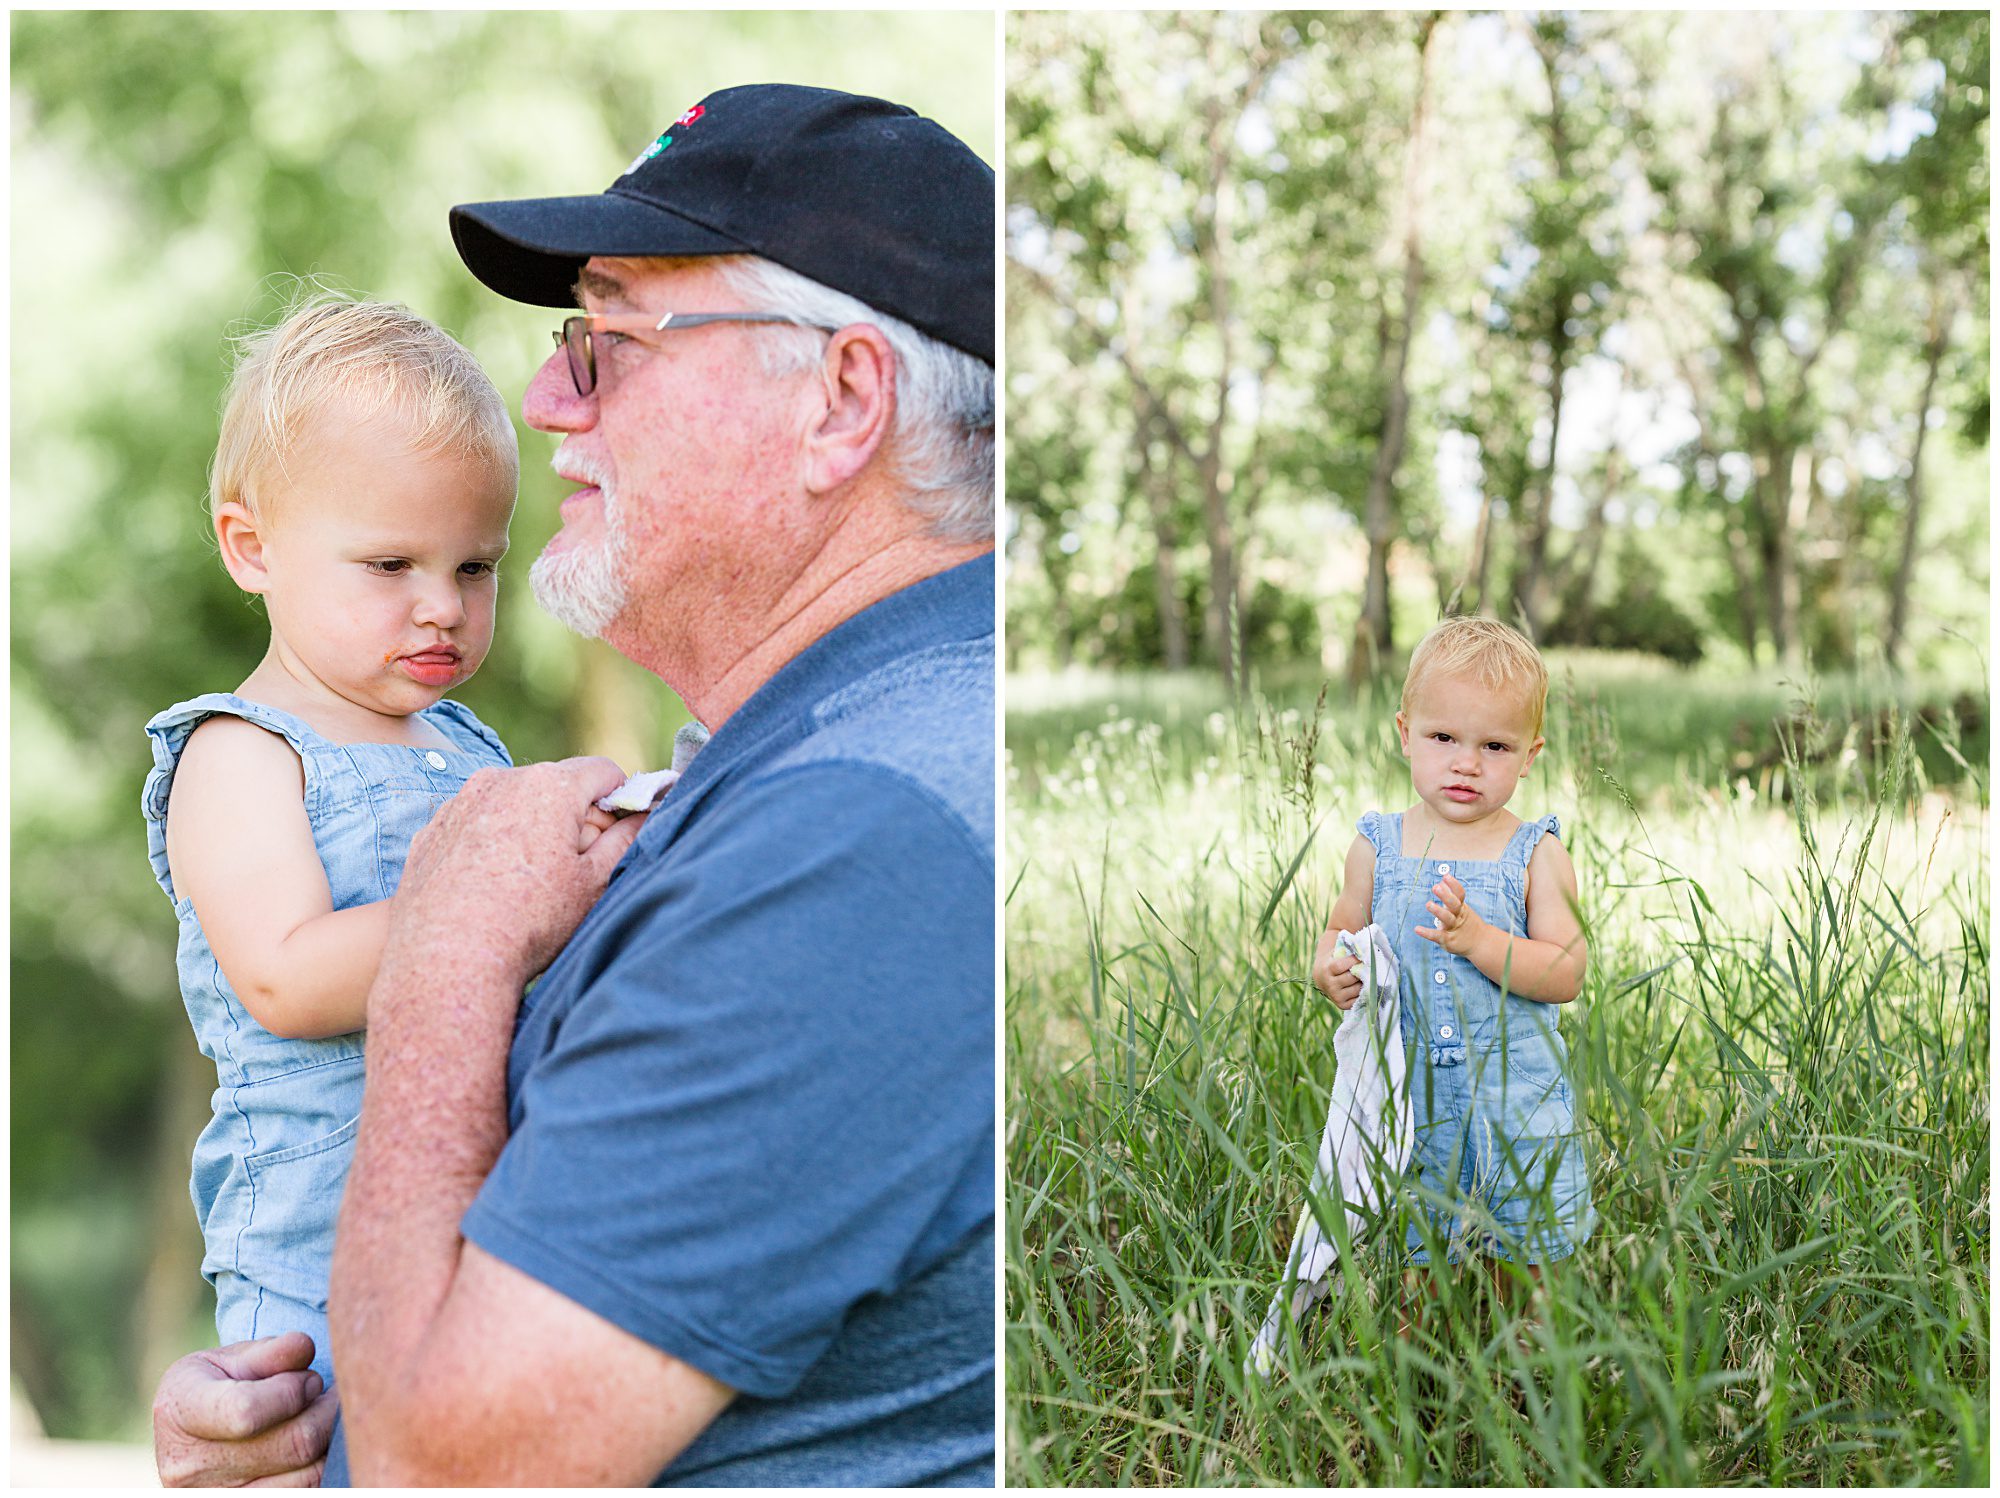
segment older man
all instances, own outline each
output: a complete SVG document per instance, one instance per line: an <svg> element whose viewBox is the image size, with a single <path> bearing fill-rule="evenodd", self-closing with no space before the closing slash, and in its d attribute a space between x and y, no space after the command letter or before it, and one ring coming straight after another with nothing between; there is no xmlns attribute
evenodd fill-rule
<svg viewBox="0 0 2000 1498"><path fill-rule="evenodd" d="M605 760L580 760L478 776L418 841L395 904L392 934L370 1002L369 1085L332 1268L331 1317L341 1404L326 1480L401 1483L991 1484L992 1478L992 258L992 174L959 141L900 106L822 90L770 85L723 90L685 112L603 196L461 206L451 224L465 262L492 289L538 305L580 304L524 398L530 424L563 435L553 466L579 487L530 579L546 608L662 677L715 734L634 839L628 822L590 842L587 811L622 778ZM154 1421L164 1473L193 1481L306 1468L327 1408L282 1341L197 1356L168 1371Z"/></svg>

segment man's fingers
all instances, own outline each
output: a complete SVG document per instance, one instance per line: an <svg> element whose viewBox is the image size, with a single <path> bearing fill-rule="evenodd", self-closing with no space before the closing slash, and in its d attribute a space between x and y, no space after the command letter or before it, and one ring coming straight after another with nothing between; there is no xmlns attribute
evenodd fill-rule
<svg viewBox="0 0 2000 1498"><path fill-rule="evenodd" d="M255 1481L246 1481L244 1485L289 1486L314 1486L319 1480L339 1407L338 1391L325 1391L301 1414L234 1451L235 1470L247 1480L256 1473Z"/></svg>
<svg viewBox="0 0 2000 1498"><path fill-rule="evenodd" d="M279 1373L304 1370L309 1365L316 1350L313 1338L301 1331L290 1331L275 1336L237 1343L208 1351L202 1356L233 1379L263 1379Z"/></svg>
<svg viewBox="0 0 2000 1498"><path fill-rule="evenodd" d="M600 756L578 756L555 763L586 799L592 802L618 788L629 777L613 760Z"/></svg>
<svg viewBox="0 0 2000 1498"><path fill-rule="evenodd" d="M592 862L601 881L607 882L613 869L641 832L649 814L626 815L601 833L583 855Z"/></svg>
<svg viewBox="0 0 2000 1498"><path fill-rule="evenodd" d="M306 1411L321 1381L318 1375L309 1371L281 1373L254 1379L214 1378L187 1388L179 1413L180 1426L190 1435L204 1439L236 1442L245 1441Z"/></svg>
<svg viewBox="0 0 2000 1498"><path fill-rule="evenodd" d="M225 1428L246 1430L244 1437L204 1428L201 1416L193 1414L194 1392L186 1388L170 1388L175 1372L171 1369L155 1409L155 1458L165 1486L216 1486L245 1485L267 1480L279 1485L308 1485L318 1481L338 1410L338 1391L324 1390L302 1410L262 1428L256 1425L259 1398L275 1380L297 1390L308 1378L314 1387L321 1382L316 1374L286 1373L269 1380L233 1381L207 1373L214 1386L243 1395L217 1423Z"/></svg>
<svg viewBox="0 0 2000 1498"><path fill-rule="evenodd" d="M258 1478L242 1485L246 1487L271 1488L315 1488L321 1486L324 1464L323 1459L306 1467L291 1472Z"/></svg>

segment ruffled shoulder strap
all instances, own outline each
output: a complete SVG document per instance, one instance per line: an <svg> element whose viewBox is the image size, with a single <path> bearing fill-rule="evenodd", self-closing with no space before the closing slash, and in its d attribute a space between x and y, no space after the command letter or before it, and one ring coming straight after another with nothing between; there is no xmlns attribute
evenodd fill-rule
<svg viewBox="0 0 2000 1498"><path fill-rule="evenodd" d="M1505 855L1505 860L1525 870L1536 846L1544 835L1556 836L1560 841L1560 822L1555 814L1547 814L1531 820L1524 820L1511 839Z"/></svg>
<svg viewBox="0 0 2000 1498"><path fill-rule="evenodd" d="M1401 838L1401 813L1384 813L1378 810L1369 810L1357 820L1357 831L1368 839L1378 858L1400 856Z"/></svg>
<svg viewBox="0 0 2000 1498"><path fill-rule="evenodd" d="M452 740L472 752L493 756L499 764L510 766L514 763L510 753L499 736L462 703L451 699L441 699L419 715L432 722Z"/></svg>
<svg viewBox="0 0 2000 1498"><path fill-rule="evenodd" d="M151 718L145 726L155 762L142 789L142 813L147 823L149 858L155 877L170 898L177 900L168 869L165 840L165 823L173 778L181 755L196 728L209 717L225 714L245 719L287 740L298 753L305 768L308 801L314 793L313 746L323 741L303 720L281 710L228 693L206 693L174 705Z"/></svg>

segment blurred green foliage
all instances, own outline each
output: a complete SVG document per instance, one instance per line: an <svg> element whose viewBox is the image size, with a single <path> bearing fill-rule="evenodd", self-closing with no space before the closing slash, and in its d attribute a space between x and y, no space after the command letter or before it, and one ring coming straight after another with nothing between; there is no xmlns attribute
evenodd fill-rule
<svg viewBox="0 0 2000 1498"><path fill-rule="evenodd" d="M1009 660L1015 668L1224 666L1231 615L1250 665L1335 675L1388 669L1441 614L1462 608L1527 621L1539 642L1735 662L1956 671L1987 627L1991 18L1984 12L1237 12L1022 12L1010 17L1007 55ZM1387 555L1390 627L1377 636L1363 613L1364 574ZM1397 449L1384 535L1371 517L1376 457Z"/></svg>
<svg viewBox="0 0 2000 1498"><path fill-rule="evenodd" d="M465 342L512 401L546 353L556 313L504 302L474 282L451 249L445 215L457 201L600 192L681 109L718 87L775 80L836 87L910 103L995 160L993 20L988 14L746 13L19 13L12 18L12 1170L12 1365L48 1430L59 1435L135 1434L163 1361L206 1338L186 1163L214 1081L175 999L173 919L148 870L138 796L149 761L142 723L173 701L238 684L268 643L261 614L225 578L206 530L205 477L234 334L269 321L304 275L414 307ZM527 565L555 528L552 439L522 428L523 478L493 655L463 695L525 762L590 750L662 761L684 710L658 682L541 616L522 585Z"/></svg>

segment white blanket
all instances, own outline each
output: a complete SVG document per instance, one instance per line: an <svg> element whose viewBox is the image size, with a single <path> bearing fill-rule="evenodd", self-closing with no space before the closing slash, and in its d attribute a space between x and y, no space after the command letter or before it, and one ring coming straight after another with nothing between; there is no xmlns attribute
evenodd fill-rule
<svg viewBox="0 0 2000 1498"><path fill-rule="evenodd" d="M1315 1219L1313 1201L1345 1204L1348 1238L1358 1237L1383 1210L1386 1193L1406 1168L1415 1137L1400 1024L1399 966L1391 939L1378 924L1358 933L1340 932L1335 941L1359 958L1364 991L1337 1028L1334 1042L1335 1075L1317 1161L1287 1259L1284 1277L1246 1361L1246 1373L1267 1379L1276 1362L1287 1298L1294 1322L1327 1294L1340 1248Z"/></svg>

